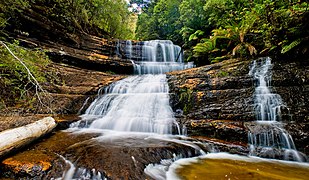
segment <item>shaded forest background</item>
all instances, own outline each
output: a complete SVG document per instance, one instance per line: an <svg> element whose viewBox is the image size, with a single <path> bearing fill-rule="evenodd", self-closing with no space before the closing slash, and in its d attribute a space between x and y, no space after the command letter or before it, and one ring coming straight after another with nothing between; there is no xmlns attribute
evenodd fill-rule
<svg viewBox="0 0 309 180"><path fill-rule="evenodd" d="M302 0L284 0L280 1L268 0L154 0L149 3L141 0L132 0L131 3L143 4L143 13L137 14L128 11L128 4L122 0L5 0L0 2L0 40L7 45L14 54L23 60L31 72L41 84L47 81L57 81L56 76L51 72L45 71L51 62L45 51L39 47L25 47L19 37L25 37L49 43L62 43L78 48L76 41L86 34L111 39L149 40L154 39L169 39L183 48L186 60L195 62L198 66L217 62L235 57L250 58L261 56L272 56L279 59L308 60L309 22L309 3ZM36 99L32 92L37 88L29 80L28 72L1 43L0 48L0 85L1 89L0 110L7 107L25 103L29 105Z"/></svg>

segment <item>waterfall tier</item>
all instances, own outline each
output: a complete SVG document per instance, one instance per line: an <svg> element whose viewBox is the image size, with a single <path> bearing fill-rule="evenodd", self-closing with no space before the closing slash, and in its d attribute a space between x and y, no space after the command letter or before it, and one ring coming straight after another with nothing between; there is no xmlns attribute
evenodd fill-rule
<svg viewBox="0 0 309 180"><path fill-rule="evenodd" d="M254 105L257 118L257 120L266 121L273 121L280 120L281 118L281 108L285 106L284 105L281 96L277 94L273 93L272 94L270 89L271 81L271 71L270 71L272 67L271 60L269 57L266 58L260 61L254 61L250 70L249 75L253 76L255 80L256 84L254 99L255 104Z"/></svg>
<svg viewBox="0 0 309 180"><path fill-rule="evenodd" d="M133 76L117 82L105 89L105 93L103 95L99 95L86 111L86 115L98 115L102 116L94 121L90 126L90 128L110 129L120 131L153 132L163 134L172 134L173 126L177 124L174 119L172 110L169 104L169 99L168 88L165 75L161 75L153 75Z"/></svg>
<svg viewBox="0 0 309 180"><path fill-rule="evenodd" d="M280 95L271 92L270 88L271 82L271 70L272 66L270 57L266 57L253 62L249 72L249 75L253 76L256 85L254 97L254 103L255 111L257 119L257 123L251 127L249 127L248 141L250 145L250 153L253 155L258 155L264 157L275 158L279 158L288 160L301 161L306 160L301 157L295 146L292 138L290 134L286 132L282 125L278 120L281 120L281 109L285 106Z"/></svg>
<svg viewBox="0 0 309 180"><path fill-rule="evenodd" d="M194 67L193 63L184 63L183 58L183 54L180 46L174 44L169 40L150 40L152 41L134 42L130 41L118 42L118 51L122 51L123 53L118 52L117 54L123 54L124 58L131 60L134 66L134 74L161 74L172 71L181 70Z"/></svg>
<svg viewBox="0 0 309 180"><path fill-rule="evenodd" d="M119 131L149 132L154 133L165 134L180 133L178 125L174 118L173 111L169 104L169 92L166 75L162 73L193 67L193 64L187 64L183 63L181 48L170 41L156 40L136 43L129 41L117 46L119 51L124 48L123 53L126 57L130 59L134 65L136 75L121 80L103 89L99 90L99 95L91 104L82 117L84 118L76 126L80 126L81 122L86 122L86 126L91 128L108 129Z"/></svg>

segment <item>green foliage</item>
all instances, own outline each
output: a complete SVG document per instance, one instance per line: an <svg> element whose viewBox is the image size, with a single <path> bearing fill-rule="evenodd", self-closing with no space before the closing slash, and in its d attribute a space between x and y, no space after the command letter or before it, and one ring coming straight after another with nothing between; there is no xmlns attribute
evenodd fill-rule
<svg viewBox="0 0 309 180"><path fill-rule="evenodd" d="M202 41L195 46L194 46L193 50L194 54L194 56L198 57L204 55L205 55L215 50L216 47L214 46L216 45L215 42L214 38L210 38L212 39L202 39Z"/></svg>
<svg viewBox="0 0 309 180"><path fill-rule="evenodd" d="M144 40L155 39L170 39L177 43L181 41L180 31L181 25L178 19L180 15L179 14L179 10L178 8L182 0L157 0L159 1L154 1L144 13L140 15L138 19L137 30L136 34L138 39Z"/></svg>
<svg viewBox="0 0 309 180"><path fill-rule="evenodd" d="M190 41L200 39L198 38L204 34L205 33L201 30L197 30L196 32L190 35L189 40Z"/></svg>
<svg viewBox="0 0 309 180"><path fill-rule="evenodd" d="M294 41L288 45L284 46L283 47L281 51L282 55L283 54L289 51L300 44L302 41L302 39L298 39Z"/></svg>
<svg viewBox="0 0 309 180"><path fill-rule="evenodd" d="M222 70L218 70L220 71L215 75L220 78L225 77L226 77L230 74L227 72Z"/></svg>
<svg viewBox="0 0 309 180"><path fill-rule="evenodd" d="M8 20L9 20L13 17L15 12L22 12L24 9L29 7L29 2L24 0L13 0L7 1L9 0L3 0L5 1L0 1L0 40L4 40L3 36L4 37L8 37L7 33L4 32L4 28L8 25Z"/></svg>
<svg viewBox="0 0 309 180"><path fill-rule="evenodd" d="M173 40L184 47L187 59L193 60L198 64L206 64L212 62L217 62L228 57L236 56L245 57L255 56L260 54L267 55L282 53L286 53L304 44L308 43L308 36L309 32L308 23L309 5L306 1L291 0L293 1L255 0L183 0L179 3L175 3L174 7L178 4L178 11L173 8L169 8L169 5L176 0L159 0L151 3L150 10L144 15L140 16L137 27L140 30L136 33L145 39L150 38L167 38ZM170 31L165 28L169 25L173 25L174 21L176 30ZM177 38L171 38L182 36L182 42ZM172 17L173 21L168 21L168 17Z"/></svg>
<svg viewBox="0 0 309 180"><path fill-rule="evenodd" d="M27 71L24 66L12 56L6 48L0 45L0 84L2 88L0 93L5 96L0 96L0 101L4 102L4 99L11 99L11 103L13 103L25 99L29 89L33 88L29 80ZM23 48L19 46L17 41L13 44L9 44L8 46L14 54L18 57L20 57L38 81L42 83L46 81L45 76L43 69L50 63L45 53L39 50L31 50Z"/></svg>
<svg viewBox="0 0 309 180"><path fill-rule="evenodd" d="M203 7L206 2L206 0L183 0L179 7L180 16L179 18L180 22L182 25L181 31L180 32L183 38L185 44L190 44L187 40L192 41L192 36L190 40L190 37L193 34L199 35L197 36L200 38L202 34L203 36L208 29L209 31L209 27L207 21L207 15L204 11ZM197 40L196 38L193 40ZM204 33L199 33L202 32Z"/></svg>
<svg viewBox="0 0 309 180"><path fill-rule="evenodd" d="M14 24L18 26L18 19L22 14L31 12L32 11L42 15L49 20L54 21L66 27L70 32L80 31L90 33L96 35L106 35L117 38L132 38L132 29L129 25L131 18L131 16L127 8L127 4L122 0L71 0L33 0L29 1L23 0L15 0L9 1L5 0L0 2L0 11L4 13L2 16L0 12L0 24L5 20L9 20L9 23Z"/></svg>

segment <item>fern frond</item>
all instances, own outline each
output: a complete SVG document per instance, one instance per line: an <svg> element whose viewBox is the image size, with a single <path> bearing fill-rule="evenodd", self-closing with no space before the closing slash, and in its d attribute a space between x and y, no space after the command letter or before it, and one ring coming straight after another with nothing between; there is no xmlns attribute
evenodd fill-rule
<svg viewBox="0 0 309 180"><path fill-rule="evenodd" d="M300 38L294 41L288 45L284 46L283 47L281 51L282 55L283 54L289 51L300 44L303 40L304 39Z"/></svg>
<svg viewBox="0 0 309 180"><path fill-rule="evenodd" d="M257 54L257 52L256 48L252 45L248 43L246 43L245 46L249 51L250 55Z"/></svg>
<svg viewBox="0 0 309 180"><path fill-rule="evenodd" d="M235 56L237 51L238 51L242 48L242 44L238 44L234 49L233 47L232 54L234 56Z"/></svg>

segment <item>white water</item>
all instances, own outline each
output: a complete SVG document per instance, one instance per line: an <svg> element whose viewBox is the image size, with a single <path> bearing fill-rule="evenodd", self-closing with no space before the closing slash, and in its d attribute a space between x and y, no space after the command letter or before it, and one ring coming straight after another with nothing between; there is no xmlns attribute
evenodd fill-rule
<svg viewBox="0 0 309 180"><path fill-rule="evenodd" d="M162 134L171 134L172 132L173 125L177 124L173 116L173 112L169 104L169 99L168 88L165 75L153 75L133 76L122 80L115 83L106 89L104 95L100 95L89 107L86 112L87 115L102 115L103 117L96 119L90 126L90 128L110 129L120 131L154 132Z"/></svg>
<svg viewBox="0 0 309 180"><path fill-rule="evenodd" d="M190 68L194 66L192 63L184 63L183 60L181 49L179 46L175 45L169 40L154 40L150 41L145 41L141 48L138 47L141 45L137 44L136 47L137 51L142 51L136 54L141 54L142 58L141 59L137 58L134 62L135 74L162 74L168 72Z"/></svg>
<svg viewBox="0 0 309 180"><path fill-rule="evenodd" d="M272 66L270 57L266 57L266 58L255 60L250 68L249 75L253 76L256 82L256 85L254 97L254 103L255 111L257 119L256 127L251 127L248 135L248 139L250 146L251 151L251 155L257 155L257 148L259 148L260 154L264 154L264 156L275 158L279 155L274 148L283 150L285 154L283 158L297 161L303 161L299 154L296 150L293 140L290 134L288 134L282 126L284 126L277 120L281 120L281 109L285 106L280 95L278 94L272 93L270 88L271 82L271 70Z"/></svg>
<svg viewBox="0 0 309 180"><path fill-rule="evenodd" d="M126 58L127 56L130 60L132 56L132 41L128 40L127 42L126 40Z"/></svg>
<svg viewBox="0 0 309 180"><path fill-rule="evenodd" d="M90 128L108 129L120 131L149 132L163 134L171 134L175 131L178 135L181 132L175 119L171 108L169 104L169 90L165 73L171 71L184 69L189 67L193 67L193 64L185 64L182 59L181 48L175 45L170 41L155 40L144 42L141 49L139 44L134 44L130 41L125 43L125 51L128 57L133 57L133 49L142 51L134 54L136 60L131 60L134 65L136 75L124 79L114 83L109 87L100 90L98 96L91 104L83 116L83 121L86 121ZM141 54L142 58L136 58L137 54Z"/></svg>
<svg viewBox="0 0 309 180"><path fill-rule="evenodd" d="M271 59L268 57L258 62L254 61L249 73L249 75L253 76L257 82L257 85L255 89L255 97L254 97L256 116L257 116L257 120L266 121L275 121L280 120L281 114L281 110L280 110L284 105L281 97L279 94L271 93L270 87L271 83L271 67L272 69Z"/></svg>
<svg viewBox="0 0 309 180"><path fill-rule="evenodd" d="M58 180L79 180L83 179L96 180L105 180L107 179L103 176L102 176L101 172L97 171L94 169L90 170L83 168L77 168L73 163L62 156L61 155L57 155L59 156L64 160L66 165L68 169L64 171L62 177L58 178L50 178L53 180L53 179Z"/></svg>

